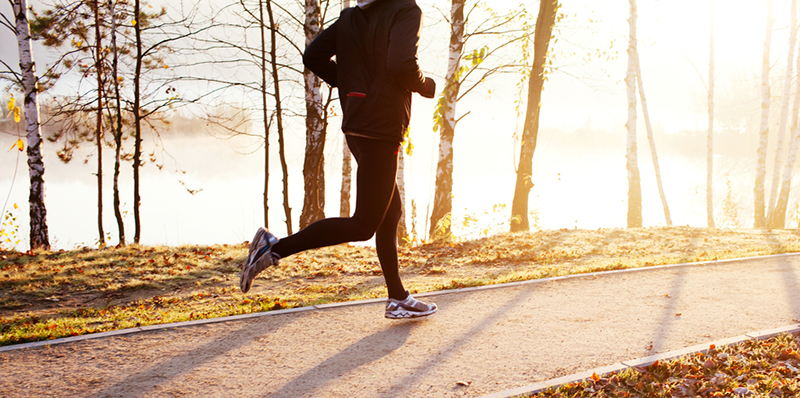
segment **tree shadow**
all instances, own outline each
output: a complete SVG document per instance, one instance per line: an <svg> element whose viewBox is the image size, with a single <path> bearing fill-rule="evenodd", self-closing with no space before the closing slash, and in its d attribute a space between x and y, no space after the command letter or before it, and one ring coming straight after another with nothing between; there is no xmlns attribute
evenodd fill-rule
<svg viewBox="0 0 800 398"><path fill-rule="evenodd" d="M123 380L90 395L91 398L110 397L139 397L146 396L165 382L187 373L227 353L249 344L269 334L281 329L286 325L294 321L295 317L272 317L272 322L266 323L242 322L238 324L233 322L228 323L230 327L226 333L222 334L202 345L178 355L173 356L165 361L161 361L134 374L129 375ZM174 333L174 331L167 329L156 333Z"/></svg>
<svg viewBox="0 0 800 398"><path fill-rule="evenodd" d="M390 354L404 345L416 324L425 319L417 319L393 324L354 343L342 351L330 357L318 365L292 380L274 393L268 395L272 397L286 397L303 396L310 394L330 381L336 379L349 372L362 366L378 360Z"/></svg>
<svg viewBox="0 0 800 398"><path fill-rule="evenodd" d="M406 369L404 372L407 376L393 385L389 392L384 395L386 397L405 397L409 395L406 392L408 388L414 385L414 380L421 377L428 375L431 369L442 364L450 357L456 354L474 338L483 331L497 322L500 318L513 309L519 307L520 303L528 300L538 289L538 284L525 286L515 297L510 299L501 307L490 313L480 322L470 329L465 331L447 347L435 356L426 359L423 364L413 369Z"/></svg>

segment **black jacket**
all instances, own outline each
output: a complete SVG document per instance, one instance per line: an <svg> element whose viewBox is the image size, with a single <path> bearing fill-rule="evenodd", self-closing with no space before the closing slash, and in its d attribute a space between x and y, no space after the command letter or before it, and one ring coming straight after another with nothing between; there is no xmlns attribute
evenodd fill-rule
<svg viewBox="0 0 800 398"><path fill-rule="evenodd" d="M378 0L365 9L354 7L343 10L339 19L317 36L305 50L303 61L308 68L333 87L338 87L340 100L343 111L342 130L374 138L401 141L409 123L412 92L417 92L428 98L433 98L435 91L435 85L432 79L424 77L419 68L417 54L419 44L422 14L414 0ZM335 54L336 61L331 60Z"/></svg>

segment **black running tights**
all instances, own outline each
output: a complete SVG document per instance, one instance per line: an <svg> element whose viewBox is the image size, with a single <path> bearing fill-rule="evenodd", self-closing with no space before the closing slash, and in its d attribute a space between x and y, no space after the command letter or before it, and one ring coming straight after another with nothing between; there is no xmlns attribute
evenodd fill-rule
<svg viewBox="0 0 800 398"><path fill-rule="evenodd" d="M366 241L374 235L376 249L390 298L401 300L407 297L399 275L396 233L402 206L396 182L398 159L399 143L350 135L346 135L347 143L357 163L356 188L356 206L354 214L348 218L328 218L314 222L302 230L279 241L272 250L283 258L302 251L354 241Z"/></svg>

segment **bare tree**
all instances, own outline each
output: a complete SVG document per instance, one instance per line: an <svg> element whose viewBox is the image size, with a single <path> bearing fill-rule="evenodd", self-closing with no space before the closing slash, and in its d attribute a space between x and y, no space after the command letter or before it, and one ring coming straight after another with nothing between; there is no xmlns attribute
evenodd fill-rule
<svg viewBox="0 0 800 398"><path fill-rule="evenodd" d="M638 50L634 48L635 65L638 88L642 105L643 114L645 119L646 130L654 168L657 186L662 203L666 224L668 226L672 226L672 221L669 208L663 187L654 136L649 115L643 84L643 79L639 59Z"/></svg>
<svg viewBox="0 0 800 398"><path fill-rule="evenodd" d="M103 222L103 168L102 164L103 142L103 118L104 74L104 70L103 66L104 60L102 38L100 27L100 7L99 0L95 0L89 5L93 9L95 28L95 64L97 83L97 99L96 122L96 129L95 133L97 154L97 168L98 232L99 237L98 240L100 247L104 247L106 243Z"/></svg>
<svg viewBox="0 0 800 398"><path fill-rule="evenodd" d="M350 217L350 206L352 183L352 163L351 161L352 155L347 144L346 140L343 140L343 146L342 177L340 200L340 217ZM342 9L350 8L350 0L342 0Z"/></svg>
<svg viewBox="0 0 800 398"><path fill-rule="evenodd" d="M714 82L715 78L714 73L714 0L712 0L711 4L709 52L709 79L707 103L708 105L708 122L707 145L707 184L706 188L707 218L707 222L708 228L715 228L713 198L713 144L714 122Z"/></svg>
<svg viewBox="0 0 800 398"><path fill-rule="evenodd" d="M766 31L762 61L762 75L761 86L762 92L761 115L761 125L759 135L759 144L757 150L757 164L754 188L754 228L762 228L766 226L765 211L765 194L764 189L766 174L766 163L769 129L769 115L770 103L769 70L770 66L769 61L771 40L773 21L773 0L768 0L767 5L767 18Z"/></svg>
<svg viewBox="0 0 800 398"><path fill-rule="evenodd" d="M792 112L792 120L790 130L792 134L791 143L787 153L787 158L783 170L780 188L774 208L770 211L769 216L768 224L770 228L784 228L792 181L793 172L796 161L798 151L800 148L800 123L798 123L800 118L800 85L796 87L795 99ZM794 17L796 9L795 1L793 0L792 5L792 19L793 27L796 34L796 25L797 21ZM796 70L800 72L800 52L798 52L796 62Z"/></svg>
<svg viewBox="0 0 800 398"><path fill-rule="evenodd" d="M272 79L274 87L273 95L276 108L275 113L276 117L279 147L279 156L282 168L283 194L283 206L286 219L287 233L291 235L293 230L292 225L291 207L289 206L288 187L288 168L285 155L285 146L282 99L280 92L280 80L278 70L277 45L276 33L277 29L272 8L272 0L266 0L266 5L268 14L270 31L270 40L271 44L270 49L272 73ZM266 200L266 189L265 191L265 202Z"/></svg>
<svg viewBox="0 0 800 398"><path fill-rule="evenodd" d="M123 119L121 101L119 67L119 48L117 44L117 24L116 1L112 0L109 4L111 30L110 28L112 58L111 73L111 79L114 90L113 98L115 102L114 107L113 114L111 118L114 122L113 130L115 153L115 158L113 178L113 202L115 217L118 229L118 246L124 246L126 243L124 222L120 208L121 204L121 200L119 188L119 179L121 163L122 142L123 134Z"/></svg>
<svg viewBox="0 0 800 398"><path fill-rule="evenodd" d="M787 63L782 93L781 107L781 111L776 141L775 155L773 165L772 181L769 198L770 200L767 209L767 225L771 228L783 228L785 216L785 202L783 210L784 215L778 215L779 208L777 204L780 199L778 193L778 188L781 177L782 154L784 150L784 140L791 99L791 88L793 72L794 54L796 44L797 28L797 16L796 18L797 7L796 0L792 0L791 4L790 19L790 32L789 49L787 53ZM789 132L790 137L793 136L791 126ZM787 153L787 163L789 156Z"/></svg>
<svg viewBox="0 0 800 398"><path fill-rule="evenodd" d="M520 155L511 214L511 232L528 231L530 227L528 216L528 201L530 190L533 186L532 173L533 156L536 148L541 108L541 96L545 80L545 69L548 51L557 14L560 5L558 0L541 0L539 12L535 26L533 63L529 79L527 106L520 151Z"/></svg>
<svg viewBox="0 0 800 398"><path fill-rule="evenodd" d="M628 57L628 66L625 81L627 92L628 103L627 138L626 165L629 183L627 224L628 228L642 227L642 199L640 177L637 156L636 132L637 128L636 73L636 55L637 51L636 28L637 13L636 0L630 0L629 36Z"/></svg>

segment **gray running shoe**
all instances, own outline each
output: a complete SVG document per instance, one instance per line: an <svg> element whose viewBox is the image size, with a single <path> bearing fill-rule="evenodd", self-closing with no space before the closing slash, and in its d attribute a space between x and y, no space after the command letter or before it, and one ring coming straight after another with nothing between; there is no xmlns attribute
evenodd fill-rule
<svg viewBox="0 0 800 398"><path fill-rule="evenodd" d="M242 267L240 278L240 287L243 293L247 293L250 289L253 279L262 271L268 267L279 263L280 256L270 250L279 240L275 236L262 227L260 227L253 238L250 247L248 256Z"/></svg>
<svg viewBox="0 0 800 398"><path fill-rule="evenodd" d="M410 294L405 300L398 300L389 298L386 305L385 318L398 319L427 316L437 312L437 305L432 303L430 304L414 299Z"/></svg>

